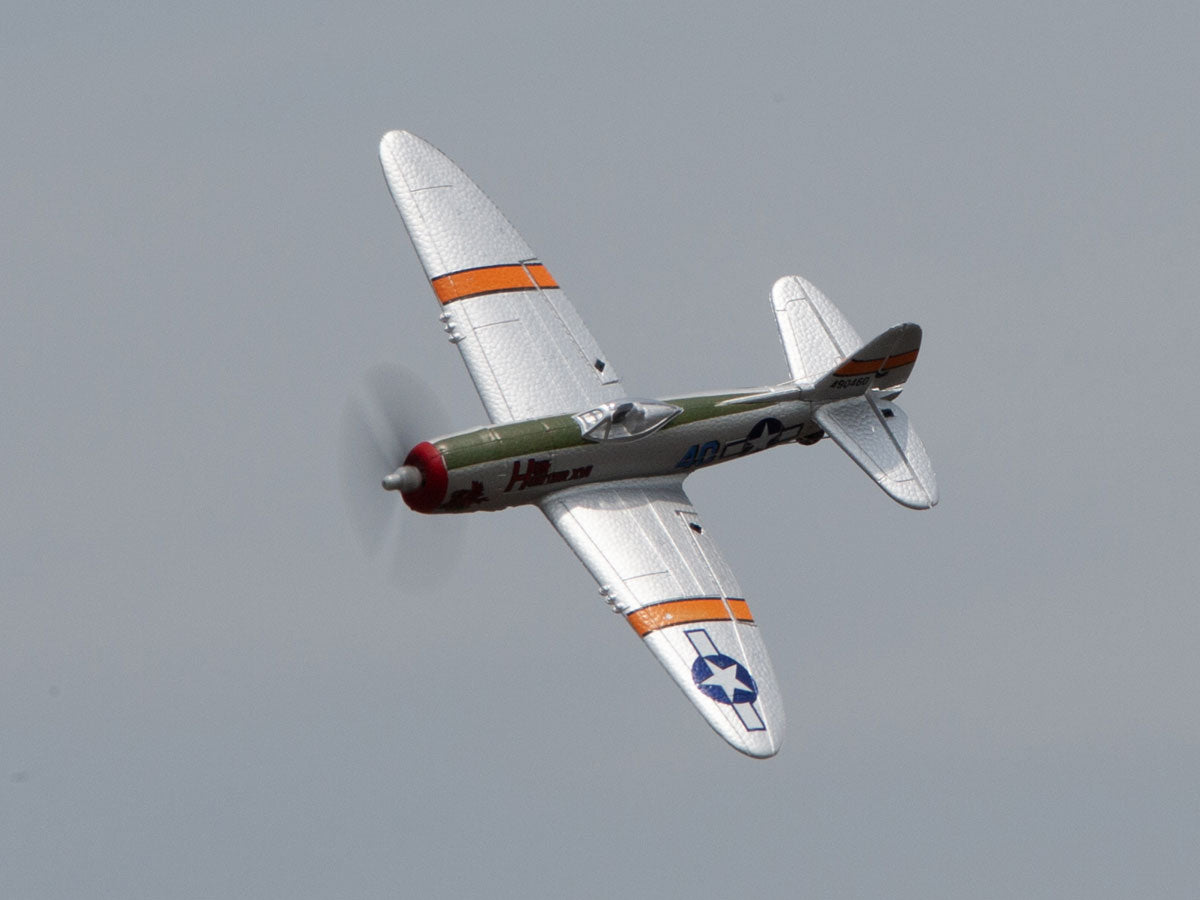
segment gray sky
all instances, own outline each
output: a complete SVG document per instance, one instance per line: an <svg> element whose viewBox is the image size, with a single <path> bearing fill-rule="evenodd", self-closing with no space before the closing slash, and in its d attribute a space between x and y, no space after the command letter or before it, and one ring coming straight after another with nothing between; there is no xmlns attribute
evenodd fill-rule
<svg viewBox="0 0 1200 900"><path fill-rule="evenodd" d="M1200 320L1200 177L1197 173L1200 7L1186 2L854 5L531 4L179 5L12 9L0 34L2 260L0 442L0 895L15 898L685 896L1194 898L1200 879L1196 426L1190 388ZM372 364L402 360L436 385L455 429L485 420L385 188L375 153L380 134L401 126L438 144L485 188L547 263L638 395L779 382L787 370L766 295L778 275L805 274L867 335L908 319L926 328L922 358L903 401L935 460L943 503L924 515L895 506L831 445L784 449L695 475L687 486L740 578L771 651L790 720L783 753L765 764L739 756L711 732L625 625L608 613L588 575L535 510L470 517L460 532L412 515L397 539L422 549L401 582L362 555L344 516L336 465L340 414ZM441 578L428 537L462 542Z"/></svg>

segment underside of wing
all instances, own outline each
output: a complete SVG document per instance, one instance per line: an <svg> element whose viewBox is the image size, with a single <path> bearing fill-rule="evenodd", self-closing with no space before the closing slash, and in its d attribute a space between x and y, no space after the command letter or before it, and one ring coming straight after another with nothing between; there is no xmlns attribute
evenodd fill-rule
<svg viewBox="0 0 1200 900"><path fill-rule="evenodd" d="M492 422L503 422L582 411L624 394L614 369L551 274L499 210L455 164L433 146L408 132L394 131L383 136L379 152L387 182L435 294L442 307L442 320L461 353Z"/></svg>
<svg viewBox="0 0 1200 900"><path fill-rule="evenodd" d="M681 477L622 482L560 491L540 501L544 513L596 579L613 608L621 613L712 727L735 748L753 757L770 757L778 751L784 732L784 713L768 654L741 590L682 487Z"/></svg>

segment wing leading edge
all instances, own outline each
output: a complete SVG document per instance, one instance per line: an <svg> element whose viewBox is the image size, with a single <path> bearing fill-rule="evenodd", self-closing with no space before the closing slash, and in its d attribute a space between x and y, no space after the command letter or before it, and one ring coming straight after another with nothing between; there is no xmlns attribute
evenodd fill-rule
<svg viewBox="0 0 1200 900"><path fill-rule="evenodd" d="M387 183L442 310L442 320L457 345L491 420L498 423L585 410L624 394L614 369L551 274L491 200L448 158L427 142L405 131L390 131L381 140L380 157Z"/></svg>
<svg viewBox="0 0 1200 900"><path fill-rule="evenodd" d="M759 759L776 754L783 739L785 718L769 656L739 586L684 491L681 478L669 477L563 490L547 497L540 504L544 513L596 579L611 605L625 618L712 727L736 749Z"/></svg>

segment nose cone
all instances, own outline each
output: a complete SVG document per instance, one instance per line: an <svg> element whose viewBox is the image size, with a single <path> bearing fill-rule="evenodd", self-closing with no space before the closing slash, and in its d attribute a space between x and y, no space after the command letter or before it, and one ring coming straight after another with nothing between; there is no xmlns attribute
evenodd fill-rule
<svg viewBox="0 0 1200 900"><path fill-rule="evenodd" d="M402 465L394 472L385 477L382 481L382 485L385 490L398 491L405 493L415 491L421 487L424 479L421 470L414 466L408 465Z"/></svg>

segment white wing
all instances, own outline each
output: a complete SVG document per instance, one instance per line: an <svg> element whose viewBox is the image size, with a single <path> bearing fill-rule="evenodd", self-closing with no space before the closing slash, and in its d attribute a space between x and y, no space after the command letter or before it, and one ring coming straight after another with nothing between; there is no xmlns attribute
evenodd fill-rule
<svg viewBox="0 0 1200 900"><path fill-rule="evenodd" d="M386 133L379 147L386 180L426 273L443 308L442 317L462 356L492 422L503 422L581 411L623 395L617 374L554 279L499 210L457 166L433 146L405 131Z"/></svg>
<svg viewBox="0 0 1200 900"><path fill-rule="evenodd" d="M607 484L559 491L540 501L544 513L593 575L614 608L627 620L712 727L735 748L754 757L769 757L778 751L784 732L784 714L768 654L737 583L682 488L682 478L672 477Z"/></svg>

